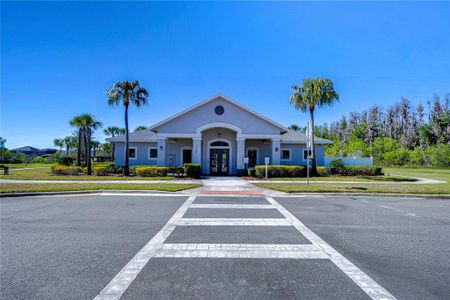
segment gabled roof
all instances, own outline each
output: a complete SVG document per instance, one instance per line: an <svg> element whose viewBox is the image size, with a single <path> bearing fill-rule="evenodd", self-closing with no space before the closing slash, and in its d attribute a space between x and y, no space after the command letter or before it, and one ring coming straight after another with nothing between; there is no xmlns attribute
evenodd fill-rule
<svg viewBox="0 0 450 300"><path fill-rule="evenodd" d="M193 106L174 115L151 126L149 129L155 131L156 128L170 121L190 112L191 111L208 103L220 98L246 111L271 124L281 129L282 132L287 132L287 128L284 126L260 114L241 104L235 101L228 97L221 94L218 94L205 100Z"/></svg>
<svg viewBox="0 0 450 300"><path fill-rule="evenodd" d="M307 140L307 138L305 134L301 132L293 130L288 130L287 132L281 135L281 143L287 143L296 144L294 143L301 144L306 144ZM325 139L318 137L314 137L314 140L315 144L333 144L333 141Z"/></svg>
<svg viewBox="0 0 450 300"><path fill-rule="evenodd" d="M157 141L156 137L157 133L154 132L149 129L144 130L132 132L129 133L129 140L133 142L155 142ZM119 135L121 136L110 137L112 138L107 138L106 141L113 142L124 142L125 140L125 135Z"/></svg>
<svg viewBox="0 0 450 300"><path fill-rule="evenodd" d="M39 149L29 146L25 146L17 148L11 150L11 151L22 152L22 151L35 152L39 151Z"/></svg>

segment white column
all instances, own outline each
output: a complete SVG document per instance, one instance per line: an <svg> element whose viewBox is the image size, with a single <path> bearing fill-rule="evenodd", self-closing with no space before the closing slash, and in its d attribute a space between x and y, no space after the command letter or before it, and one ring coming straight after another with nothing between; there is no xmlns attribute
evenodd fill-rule
<svg viewBox="0 0 450 300"><path fill-rule="evenodd" d="M193 138L192 157L192 163L199 164L201 165L201 150L202 138L200 137L196 137L194 138Z"/></svg>
<svg viewBox="0 0 450 300"><path fill-rule="evenodd" d="M280 143L281 139L272 139L272 155L271 164L274 165L279 165L280 163L280 151L281 153L280 147Z"/></svg>
<svg viewBox="0 0 450 300"><path fill-rule="evenodd" d="M166 164L166 138L158 138L157 141L157 149L158 153L157 160L157 165L160 166L165 166Z"/></svg>
<svg viewBox="0 0 450 300"><path fill-rule="evenodd" d="M237 151L236 155L237 163L236 169L237 167L237 171L242 170L244 170L245 166L244 164L245 148L245 138L240 138L239 136L236 140L237 146Z"/></svg>

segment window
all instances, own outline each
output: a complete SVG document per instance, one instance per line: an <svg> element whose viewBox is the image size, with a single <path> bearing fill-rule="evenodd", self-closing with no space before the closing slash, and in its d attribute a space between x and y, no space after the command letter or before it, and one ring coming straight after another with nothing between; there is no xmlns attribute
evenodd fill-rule
<svg viewBox="0 0 450 300"><path fill-rule="evenodd" d="M222 141L218 141L211 143L210 147L211 146L228 146L230 145L226 142Z"/></svg>
<svg viewBox="0 0 450 300"><path fill-rule="evenodd" d="M281 152L281 160L291 160L291 150L289 149L282 149Z"/></svg>
<svg viewBox="0 0 450 300"><path fill-rule="evenodd" d="M128 150L129 158L130 159L136 159L137 157L137 149L134 147L129 147L129 152Z"/></svg>
<svg viewBox="0 0 450 300"><path fill-rule="evenodd" d="M148 156L149 160L152 160L157 159L158 155L158 153L157 148L153 148L149 147L148 150Z"/></svg>
<svg viewBox="0 0 450 300"><path fill-rule="evenodd" d="M182 164L191 163L192 163L192 149L183 149L182 152Z"/></svg>
<svg viewBox="0 0 450 300"><path fill-rule="evenodd" d="M248 163L248 167L251 168L257 165L257 150L255 149L251 149L247 150Z"/></svg>
<svg viewBox="0 0 450 300"><path fill-rule="evenodd" d="M305 162L308 158L308 157L310 158L312 153L311 150L304 149L303 152L303 159Z"/></svg>

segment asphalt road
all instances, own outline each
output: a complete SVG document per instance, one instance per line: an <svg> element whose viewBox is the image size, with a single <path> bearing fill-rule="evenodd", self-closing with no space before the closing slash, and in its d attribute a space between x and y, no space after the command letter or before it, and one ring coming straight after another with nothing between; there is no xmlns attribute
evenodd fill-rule
<svg viewBox="0 0 450 300"><path fill-rule="evenodd" d="M167 223L188 198L183 196L52 196L0 198L1 212L1 296L5 299L93 299L122 269ZM354 197L307 197L274 199L317 235L398 299L450 299L450 201L418 199ZM167 252L165 256L151 258L124 293L122 299L274 299L278 298L327 299L371 299L366 293L329 259L241 258L170 257L174 252ZM297 245L314 246L305 236L291 226L250 226L246 224L227 225L227 220L243 219L283 221L284 217L279 211L271 209L252 209L197 207L188 209L183 217L198 223L199 219L214 218L220 222L214 226L203 226L192 224L171 228L164 242L168 244L230 244ZM236 204L269 205L265 197L201 197L195 198L192 204L212 204L231 205Z"/></svg>

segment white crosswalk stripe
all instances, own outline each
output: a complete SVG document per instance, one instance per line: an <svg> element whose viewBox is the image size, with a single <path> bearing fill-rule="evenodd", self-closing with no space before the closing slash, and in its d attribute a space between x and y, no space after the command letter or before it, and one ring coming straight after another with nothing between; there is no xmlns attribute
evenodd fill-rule
<svg viewBox="0 0 450 300"><path fill-rule="evenodd" d="M194 204L195 196L190 196L167 223L135 256L94 299L101 300L119 299L132 283L144 267L152 257L205 258L217 259L222 258L248 258L271 259L322 259L330 260L362 289L369 296L373 299L397 299L361 270L314 233L275 200L271 197L265 197L269 204ZM177 226L293 226L312 244L218 244L176 243L165 243L165 241ZM285 218L182 218L189 208L242 209L274 209L282 214Z"/></svg>

